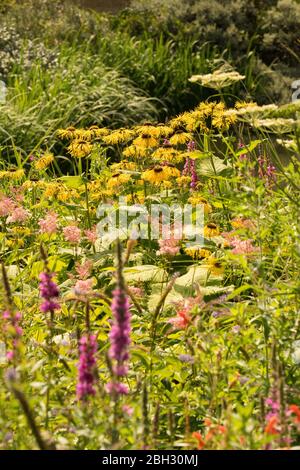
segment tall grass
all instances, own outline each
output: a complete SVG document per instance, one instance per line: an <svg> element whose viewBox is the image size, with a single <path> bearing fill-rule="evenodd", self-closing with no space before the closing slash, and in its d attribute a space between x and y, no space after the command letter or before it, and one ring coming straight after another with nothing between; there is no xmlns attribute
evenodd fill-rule
<svg viewBox="0 0 300 470"><path fill-rule="evenodd" d="M21 66L17 67L8 79L7 102L0 105L0 140L3 148L13 143L22 152L30 152L38 145L52 145L54 141L55 130L59 127L64 127L72 124L80 127L94 124L117 127L156 117L156 110L154 100L147 97L141 90L134 86L128 78L120 76L119 72L109 68L103 64L101 57L94 56L83 48L76 49L65 47L60 50L58 65L54 68L46 70L38 63L34 63L30 71L23 70Z"/></svg>
<svg viewBox="0 0 300 470"><path fill-rule="evenodd" d="M203 44L200 48L198 42L188 39L183 42L177 43L171 39L165 40L162 35L156 39L149 37L138 39L123 32L115 32L103 37L98 37L92 47L101 56L104 63L109 66L115 68L128 77L138 86L151 96L161 99L167 108L166 114L171 115L190 108L209 95L209 91L195 86L188 81L192 74L209 72L213 61L217 56L215 49L210 44ZM162 112L160 118L164 117Z"/></svg>

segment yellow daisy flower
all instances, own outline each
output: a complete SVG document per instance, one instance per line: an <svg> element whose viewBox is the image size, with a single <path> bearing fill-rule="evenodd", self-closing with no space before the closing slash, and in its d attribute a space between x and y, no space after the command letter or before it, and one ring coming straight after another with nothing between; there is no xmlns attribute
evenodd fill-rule
<svg viewBox="0 0 300 470"><path fill-rule="evenodd" d="M219 235L220 233L218 226L215 223L211 222L204 227L204 237L209 238L211 238Z"/></svg>
<svg viewBox="0 0 300 470"><path fill-rule="evenodd" d="M179 115L171 120L169 123L170 127L174 130L183 130L190 118L190 112L184 112Z"/></svg>
<svg viewBox="0 0 300 470"><path fill-rule="evenodd" d="M222 275L224 272L224 263L222 262L223 261L212 256L208 259L208 266L211 273L218 276L218 275Z"/></svg>
<svg viewBox="0 0 300 470"><path fill-rule="evenodd" d="M129 129L124 128L120 128L103 137L103 141L108 145L114 145L127 142L133 138L135 134L135 132Z"/></svg>
<svg viewBox="0 0 300 470"><path fill-rule="evenodd" d="M189 133L182 131L177 131L169 140L171 145L176 145L185 144L193 139L193 137L191 133Z"/></svg>
<svg viewBox="0 0 300 470"><path fill-rule="evenodd" d="M65 129L58 129L57 134L60 138L67 139L71 140L72 139L77 137L77 132L78 132L76 128L72 126L70 126Z"/></svg>
<svg viewBox="0 0 300 470"><path fill-rule="evenodd" d="M165 171L165 167L157 165L151 169L149 169L144 172L143 172L141 176L144 181L147 181L154 184L159 184L163 181L168 179L168 176Z"/></svg>
<svg viewBox="0 0 300 470"><path fill-rule="evenodd" d="M108 180L107 185L108 189L113 189L123 185L129 182L131 178L130 174L116 173L112 175L112 177Z"/></svg>
<svg viewBox="0 0 300 470"><path fill-rule="evenodd" d="M85 157L90 154L93 148L93 145L85 140L79 140L75 139L77 140L72 141L68 148L69 153L74 157L80 158Z"/></svg>
<svg viewBox="0 0 300 470"><path fill-rule="evenodd" d="M146 134L153 137L157 138L160 136L160 132L158 127L151 123L145 123L143 124L135 127L136 132L140 135Z"/></svg>
<svg viewBox="0 0 300 470"><path fill-rule="evenodd" d="M137 168L137 167L136 163L132 162L130 162L127 160L123 160L119 163L112 164L110 168L114 171L123 170L135 171Z"/></svg>
<svg viewBox="0 0 300 470"><path fill-rule="evenodd" d="M200 259L209 258L211 255L211 251L201 247L187 247L183 249L186 254L194 259Z"/></svg>
<svg viewBox="0 0 300 470"><path fill-rule="evenodd" d="M17 181L21 179L25 176L25 170L23 169L16 169L18 170L14 170L3 172L2 172L4 177L10 180ZM1 174L0 176L1 178Z"/></svg>
<svg viewBox="0 0 300 470"><path fill-rule="evenodd" d="M191 196L188 200L189 203L196 206L197 205L203 205L204 209L204 214L208 214L212 212L212 208L211 206L205 198L201 196L193 195L195 196Z"/></svg>
<svg viewBox="0 0 300 470"><path fill-rule="evenodd" d="M44 191L43 195L45 198L49 198L55 196L60 189L60 185L58 183L54 183L50 182L48 183L44 183L45 190Z"/></svg>
<svg viewBox="0 0 300 470"><path fill-rule="evenodd" d="M31 189L32 188L36 186L36 181L28 180L27 180L22 184L22 188L25 190Z"/></svg>
<svg viewBox="0 0 300 470"><path fill-rule="evenodd" d="M169 164L164 167L166 175L168 175L168 178L179 178L181 175L180 171L173 165L171 164Z"/></svg>
<svg viewBox="0 0 300 470"><path fill-rule="evenodd" d="M158 124L157 128L159 133L158 134L159 137L167 137L173 133L174 131L172 127L164 124Z"/></svg>
<svg viewBox="0 0 300 470"><path fill-rule="evenodd" d="M134 140L133 143L134 145L145 148L150 148L155 147L158 145L158 141L157 138L156 138L149 133L143 133Z"/></svg>
<svg viewBox="0 0 300 470"><path fill-rule="evenodd" d="M43 156L34 162L34 168L39 171L41 171L45 169L54 161L54 157L52 153L45 153Z"/></svg>
<svg viewBox="0 0 300 470"><path fill-rule="evenodd" d="M96 138L100 138L108 135L110 131L106 128L99 128L98 126L94 125L95 126L91 126L85 131L85 135L90 139Z"/></svg>
<svg viewBox="0 0 300 470"><path fill-rule="evenodd" d="M29 228L20 226L14 226L16 227L12 227L10 231L15 234L19 235L28 236L31 234L31 230Z"/></svg>
<svg viewBox="0 0 300 470"><path fill-rule="evenodd" d="M191 182L191 177L189 176L181 176L177 178L176 181L178 185L178 186L183 187L189 187Z"/></svg>
<svg viewBox="0 0 300 470"><path fill-rule="evenodd" d="M135 145L130 145L123 150L123 155L128 158L143 157L145 157L147 154L147 149L142 147L139 147Z"/></svg>
<svg viewBox="0 0 300 470"><path fill-rule="evenodd" d="M179 151L171 147L160 147L152 153L152 158L155 160L162 162L166 161L174 163L178 163L182 161L184 157L182 155Z"/></svg>

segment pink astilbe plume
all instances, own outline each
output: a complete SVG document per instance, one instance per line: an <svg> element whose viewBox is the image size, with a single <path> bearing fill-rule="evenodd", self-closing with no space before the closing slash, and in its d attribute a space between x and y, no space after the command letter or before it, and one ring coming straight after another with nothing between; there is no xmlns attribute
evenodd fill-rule
<svg viewBox="0 0 300 470"><path fill-rule="evenodd" d="M87 296L91 294L94 281L91 277L90 279L81 280L77 280L77 281L74 287L74 293L77 295L83 296Z"/></svg>
<svg viewBox="0 0 300 470"><path fill-rule="evenodd" d="M156 253L158 256L163 255L161 256L173 257L177 255L180 251L179 241L173 238L169 238L171 239L166 239L158 240L158 243L160 248Z"/></svg>
<svg viewBox="0 0 300 470"><path fill-rule="evenodd" d="M66 240L67 241L73 244L77 244L80 242L81 238L81 231L79 227L77 225L73 224L63 228L63 234Z"/></svg>
<svg viewBox="0 0 300 470"><path fill-rule="evenodd" d="M97 231L97 227L95 226L90 229L84 231L85 236L90 243L95 244L98 238Z"/></svg>
<svg viewBox="0 0 300 470"><path fill-rule="evenodd" d="M45 233L50 235L56 233L58 228L58 215L54 212L48 212L44 218L39 220L38 223L40 227L40 233Z"/></svg>
<svg viewBox="0 0 300 470"><path fill-rule="evenodd" d="M10 215L14 210L16 206L15 202L10 198L2 195L0 195L0 217L6 217Z"/></svg>
<svg viewBox="0 0 300 470"><path fill-rule="evenodd" d="M11 214L8 218L7 216L6 222L7 224L14 223L23 223L27 221L30 216L30 212L25 209L26 208L20 207L15 207L11 213Z"/></svg>
<svg viewBox="0 0 300 470"><path fill-rule="evenodd" d="M90 260L86 260L84 263L80 264L81 263L76 263L75 269L80 279L85 279L89 277L91 273L93 265L93 262Z"/></svg>

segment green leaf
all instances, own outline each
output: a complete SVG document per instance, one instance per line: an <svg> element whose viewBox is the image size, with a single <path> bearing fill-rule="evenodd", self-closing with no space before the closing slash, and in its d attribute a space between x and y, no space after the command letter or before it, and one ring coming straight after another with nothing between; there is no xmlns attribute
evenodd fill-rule
<svg viewBox="0 0 300 470"><path fill-rule="evenodd" d="M223 276L221 275L215 275L210 272L209 266L205 265L194 265L189 268L187 273L177 279L174 285L174 289L180 292L184 295L190 295L192 289L194 284L198 284L205 287L209 285L215 284L220 282Z"/></svg>
<svg viewBox="0 0 300 470"><path fill-rule="evenodd" d="M253 140L249 145L245 145L245 146L235 153L235 156L239 156L250 152L256 148L262 141L260 140Z"/></svg>
<svg viewBox="0 0 300 470"><path fill-rule="evenodd" d="M84 182L81 176L64 176L57 179L60 181L70 188L78 188L83 185Z"/></svg>
<svg viewBox="0 0 300 470"><path fill-rule="evenodd" d="M223 160L215 156L211 156L210 158L207 158L203 160L198 164L197 168L197 172L202 175L207 176L214 176L222 174L225 170L231 170L228 166L224 164Z"/></svg>
<svg viewBox="0 0 300 470"><path fill-rule="evenodd" d="M124 275L126 282L131 283L151 281L154 283L166 282L168 278L168 274L165 270L154 265L142 265L140 266L136 266L124 269Z"/></svg>

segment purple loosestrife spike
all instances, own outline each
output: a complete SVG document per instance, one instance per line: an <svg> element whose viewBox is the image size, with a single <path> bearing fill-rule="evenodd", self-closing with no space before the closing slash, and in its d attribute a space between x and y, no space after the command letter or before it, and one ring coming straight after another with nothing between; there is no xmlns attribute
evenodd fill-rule
<svg viewBox="0 0 300 470"><path fill-rule="evenodd" d="M186 158L185 164L183 169L182 174L184 176L188 176L190 173L190 163L191 159L190 158Z"/></svg>
<svg viewBox="0 0 300 470"><path fill-rule="evenodd" d="M240 161L246 160L247 158L247 154L241 154L239 157ZM241 149L245 148L244 144L240 141L238 145L238 148Z"/></svg>
<svg viewBox="0 0 300 470"><path fill-rule="evenodd" d="M195 189L197 186L198 180L198 176L196 171L195 162L196 161L192 160L190 162L190 169L191 179L191 183L190 185L191 189Z"/></svg>
<svg viewBox="0 0 300 470"><path fill-rule="evenodd" d="M113 298L111 306L113 317L113 323L110 334L110 342L109 357L114 361L113 368L113 372L114 378L127 376L128 368L127 362L129 358L130 335L131 329L130 323L131 317L129 300L126 292L122 269L123 265L122 260L121 246L119 240L117 243L118 266L117 275L117 287L113 292ZM112 394L124 394L128 392L126 385L123 384L113 379L113 381L107 385L107 391Z"/></svg>
<svg viewBox="0 0 300 470"><path fill-rule="evenodd" d="M42 272L39 277L40 281L41 281L39 285L41 297L45 300L43 302L40 306L40 310L44 313L53 312L61 307L57 301L59 294L59 289L55 282L52 281L54 274L49 272Z"/></svg>
<svg viewBox="0 0 300 470"><path fill-rule="evenodd" d="M190 152L195 151L196 147L196 145L195 141L190 141L189 143L188 141L187 147L187 151Z"/></svg>
<svg viewBox="0 0 300 470"><path fill-rule="evenodd" d="M110 350L109 352L110 358L115 360L117 364L114 368L114 373L118 376L123 376L127 375L127 367L125 364L129 357L128 348L130 344L130 320L129 301L123 289L118 288L113 291L113 299L111 307L114 318L114 322L110 334Z"/></svg>
<svg viewBox="0 0 300 470"><path fill-rule="evenodd" d="M189 176L191 177L191 181L190 185L191 189L195 189L197 187L198 179L198 174L197 176L195 161L187 156L185 163L182 173L183 176ZM196 147L196 143L194 141L190 141L187 145L187 152L191 152L195 151Z"/></svg>
<svg viewBox="0 0 300 470"><path fill-rule="evenodd" d="M11 344L12 345L11 349L7 351L6 356L8 361L11 362L17 358L18 354L21 344L20 340L23 334L23 330L20 324L23 315L19 312L14 313L8 310L3 312L3 319L5 320L4 331L9 331L12 339Z"/></svg>
<svg viewBox="0 0 300 470"><path fill-rule="evenodd" d="M77 392L77 396L79 400L86 400L89 395L95 395L96 392L95 387L96 376L95 378L96 362L95 355L97 351L97 341L95 335L86 335L81 338L79 344L79 352L78 375Z"/></svg>

